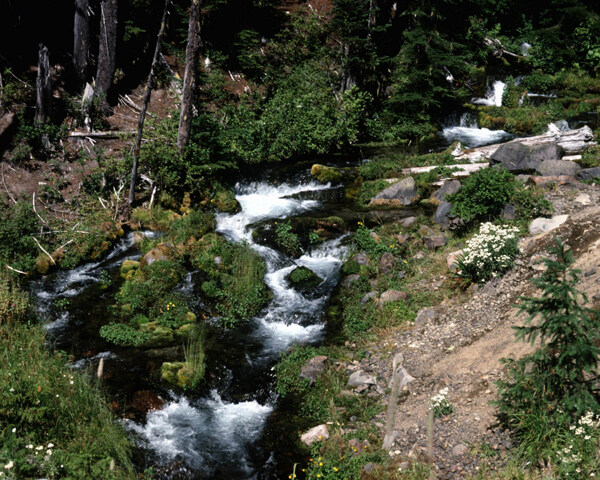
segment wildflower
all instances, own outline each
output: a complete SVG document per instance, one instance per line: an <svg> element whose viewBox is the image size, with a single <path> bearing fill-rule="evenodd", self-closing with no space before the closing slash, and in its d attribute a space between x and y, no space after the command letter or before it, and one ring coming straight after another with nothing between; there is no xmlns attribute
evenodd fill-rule
<svg viewBox="0 0 600 480"><path fill-rule="evenodd" d="M48 455L52 455L52 450L48 449L47 451L46 449L46 454Z"/></svg>
<svg viewBox="0 0 600 480"><path fill-rule="evenodd" d="M8 470L12 468L14 466L14 462L11 460L6 464L5 463L4 468Z"/></svg>
<svg viewBox="0 0 600 480"><path fill-rule="evenodd" d="M74 382L72 379L70 382L71 385L75 383Z"/></svg>
<svg viewBox="0 0 600 480"><path fill-rule="evenodd" d="M47 446L47 448L53 448L54 446L54 444L53 443L49 443Z"/></svg>
<svg viewBox="0 0 600 480"><path fill-rule="evenodd" d="M12 430L12 433L15 433L16 432L16 428L15 426Z"/></svg>
<svg viewBox="0 0 600 480"><path fill-rule="evenodd" d="M34 449L38 451L39 451L43 449L45 447L41 446L38 446Z"/></svg>
<svg viewBox="0 0 600 480"><path fill-rule="evenodd" d="M25 447L28 449L33 449L33 445L31 444L30 444Z"/></svg>
<svg viewBox="0 0 600 480"><path fill-rule="evenodd" d="M14 392L14 388L10 388L10 390L9 390L11 393Z"/></svg>

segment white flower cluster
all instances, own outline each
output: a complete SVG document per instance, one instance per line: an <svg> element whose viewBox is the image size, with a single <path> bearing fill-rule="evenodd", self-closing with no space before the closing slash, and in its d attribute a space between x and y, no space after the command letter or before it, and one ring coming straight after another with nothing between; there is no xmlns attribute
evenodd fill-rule
<svg viewBox="0 0 600 480"><path fill-rule="evenodd" d="M468 241L461 258L462 266L462 270L468 271L463 273L469 273L476 280L486 280L509 268L519 251L516 243L518 236L518 229L514 227L501 227L488 222L482 224L478 234Z"/></svg>
<svg viewBox="0 0 600 480"><path fill-rule="evenodd" d="M572 425L568 428L577 436L585 441L592 439L592 430L598 429L600 426L600 416L594 416L593 412L589 411L580 418L579 418L576 425ZM557 452L562 463L566 464L577 465L583 461L583 455L581 451L581 444L577 448L572 443ZM577 467L574 471L577 473L581 473L581 468ZM590 477L595 477L594 472L590 473Z"/></svg>
<svg viewBox="0 0 600 480"><path fill-rule="evenodd" d="M439 391L440 392L431 398L431 410L433 410L434 417L436 418L452 413L454 410L454 408L447 398L448 392L448 388L444 388Z"/></svg>

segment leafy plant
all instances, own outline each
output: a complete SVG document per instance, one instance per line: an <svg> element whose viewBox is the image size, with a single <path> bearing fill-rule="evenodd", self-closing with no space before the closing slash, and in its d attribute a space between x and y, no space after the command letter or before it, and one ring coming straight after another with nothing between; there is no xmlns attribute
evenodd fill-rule
<svg viewBox="0 0 600 480"><path fill-rule="evenodd" d="M129 346L138 347L147 341L149 337L146 333L137 330L129 325L118 323L111 323L100 328L100 336L107 341L120 346Z"/></svg>
<svg viewBox="0 0 600 480"><path fill-rule="evenodd" d="M302 248L297 234L294 233L290 222L276 222L275 233L276 236L275 241L279 248L285 253L291 256L299 256L302 252Z"/></svg>
<svg viewBox="0 0 600 480"><path fill-rule="evenodd" d="M444 388L439 391L440 392L431 398L431 403L430 408L433 412L434 418L440 418L444 416L448 415L454 412L454 408L452 404L448 401L447 396L448 392L448 388Z"/></svg>

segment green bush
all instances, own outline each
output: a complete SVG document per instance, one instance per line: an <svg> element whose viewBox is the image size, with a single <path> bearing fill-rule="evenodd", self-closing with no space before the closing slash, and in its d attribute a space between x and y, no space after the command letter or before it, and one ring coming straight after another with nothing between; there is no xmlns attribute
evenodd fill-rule
<svg viewBox="0 0 600 480"><path fill-rule="evenodd" d="M32 237L39 232L39 220L35 214L31 205L29 202L20 201L13 205L0 202L0 217L2 220L0 223L0 262L10 265L14 268L25 271L32 270L35 265L35 261L38 254L38 249Z"/></svg>
<svg viewBox="0 0 600 480"><path fill-rule="evenodd" d="M111 323L101 327L99 332L101 337L107 341L120 346L127 346L137 347L145 343L149 338L147 334L139 331L132 327L125 324Z"/></svg>
<svg viewBox="0 0 600 480"><path fill-rule="evenodd" d="M471 222L475 220L490 220L497 216L505 204L509 202L515 191L515 176L502 167L494 167L480 170L470 175L463 181L462 189L446 198L452 205L451 213L461 218L466 222Z"/></svg>
<svg viewBox="0 0 600 480"><path fill-rule="evenodd" d="M46 338L38 326L13 325L0 328L0 388L3 392L0 397L0 461L8 478L37 478L94 480L100 478L111 480L132 479L137 478L133 471L131 459L132 447L123 428L117 424L108 404L98 389L87 376L75 371L67 365L66 355L46 349Z"/></svg>
<svg viewBox="0 0 600 480"><path fill-rule="evenodd" d="M552 459L556 454L552 440L556 432L567 429L578 418L600 409L596 394L596 383L600 353L598 343L600 320L598 312L585 306L586 297L574 288L581 277L580 271L570 268L574 262L572 253L557 239L556 245L549 250L554 259L544 259L545 271L532 282L542 293L539 298L521 297L520 311L528 315L525 325L516 329L516 339L534 344L539 338L542 343L534 352L518 360L505 359L507 378L498 383L500 396L498 403L501 421L513 431L520 443L519 452L529 460L537 462L546 459Z"/></svg>
<svg viewBox="0 0 600 480"><path fill-rule="evenodd" d="M293 232L293 229L290 222L275 222L276 225L275 230L275 242L282 252L293 257L299 256L302 252L302 248L297 234Z"/></svg>

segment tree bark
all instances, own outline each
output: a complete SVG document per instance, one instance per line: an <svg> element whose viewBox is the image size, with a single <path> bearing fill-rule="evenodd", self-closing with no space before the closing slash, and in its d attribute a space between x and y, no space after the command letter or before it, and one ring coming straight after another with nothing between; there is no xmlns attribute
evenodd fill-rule
<svg viewBox="0 0 600 480"><path fill-rule="evenodd" d="M141 143L145 117L150 97L154 75L154 69L159 57L161 40L165 27L170 0L165 0L164 8L161 23L157 37L154 55L149 74L144 95L143 102L138 123L138 128L135 147L134 148L134 156L131 176L131 180L128 201L128 214L130 211L135 199L135 188Z"/></svg>
<svg viewBox="0 0 600 480"><path fill-rule="evenodd" d="M40 43L39 46L38 67L36 83L36 97L35 124L39 125L45 123L49 115L50 109L50 104L52 96L52 92L49 59L49 53L47 47Z"/></svg>
<svg viewBox="0 0 600 480"><path fill-rule="evenodd" d="M89 4L88 0L75 0L74 28L73 61L75 72L81 86L87 79L89 55Z"/></svg>
<svg viewBox="0 0 600 480"><path fill-rule="evenodd" d="M107 96L112 84L115 71L115 64L117 29L117 0L101 0L100 28L100 32L98 58L95 89L96 95L100 100L99 105L100 110L106 113L112 113L112 108L108 105Z"/></svg>
<svg viewBox="0 0 600 480"><path fill-rule="evenodd" d="M188 38L186 54L186 64L183 83L183 88L181 104L177 143L177 148L180 155L181 155L189 140L191 129L192 115L192 111L197 63L199 52L201 46L200 29L201 5L201 0L192 0L191 5L188 32Z"/></svg>

